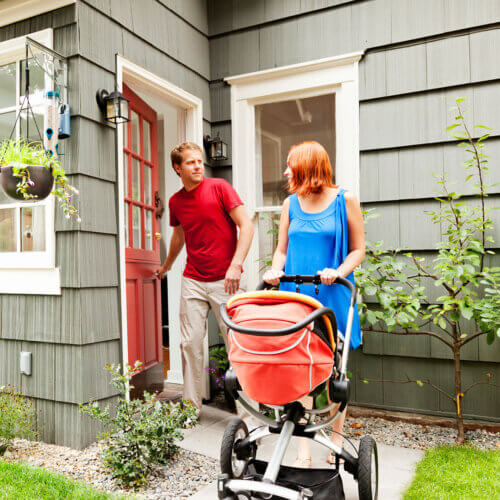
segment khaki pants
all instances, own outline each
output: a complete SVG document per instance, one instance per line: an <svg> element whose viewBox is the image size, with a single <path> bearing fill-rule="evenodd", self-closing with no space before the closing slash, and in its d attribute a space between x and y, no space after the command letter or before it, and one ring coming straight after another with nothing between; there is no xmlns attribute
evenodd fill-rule
<svg viewBox="0 0 500 500"><path fill-rule="evenodd" d="M184 385L183 394L184 399L192 401L197 408L202 408L202 380L206 375L206 371L203 365L204 341L207 331L207 321L210 308L214 311L216 317L226 345L227 347L227 330L220 317L219 310L220 304L228 301L231 296L224 291L224 280L212 282L202 282L189 278L183 277L181 287L180 313L181 347Z"/></svg>

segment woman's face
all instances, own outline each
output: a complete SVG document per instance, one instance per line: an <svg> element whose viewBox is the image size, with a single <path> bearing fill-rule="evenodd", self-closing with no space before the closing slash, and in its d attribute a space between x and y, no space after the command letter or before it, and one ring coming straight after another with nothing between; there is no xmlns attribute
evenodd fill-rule
<svg viewBox="0 0 500 500"><path fill-rule="evenodd" d="M293 176L292 171L288 163L287 162L287 167L285 171L284 172L285 177L287 178L290 183L292 181Z"/></svg>

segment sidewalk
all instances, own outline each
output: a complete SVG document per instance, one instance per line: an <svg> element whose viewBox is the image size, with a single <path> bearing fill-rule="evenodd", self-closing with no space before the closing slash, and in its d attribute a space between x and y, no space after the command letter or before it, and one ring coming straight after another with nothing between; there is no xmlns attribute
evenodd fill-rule
<svg viewBox="0 0 500 500"><path fill-rule="evenodd" d="M385 500L400 499L402 494L411 481L415 465L423 455L421 451L378 444L379 458L379 498ZM200 416L201 424L192 429L185 431L185 439L179 444L182 448L214 458L219 459L220 446L225 427L234 415L209 406L204 406ZM316 443L311 443L312 457L312 467L320 468L327 467L326 460L328 450ZM357 485L350 474L341 472L346 500L358 500ZM257 451L257 457L268 460L272 453L277 437L271 436L263 440ZM214 482L201 490L190 498L194 500L217 500L216 482ZM284 465L292 465L296 456L297 439L293 438L285 458Z"/></svg>

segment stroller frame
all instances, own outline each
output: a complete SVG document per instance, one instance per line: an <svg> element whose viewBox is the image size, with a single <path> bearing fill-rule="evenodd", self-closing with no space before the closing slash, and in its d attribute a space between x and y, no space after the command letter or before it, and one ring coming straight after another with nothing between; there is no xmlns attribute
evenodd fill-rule
<svg viewBox="0 0 500 500"><path fill-rule="evenodd" d="M228 426L222 443L221 458L222 473L218 479L218 496L220 500L235 500L240 494L250 499L255 494L264 499L274 497L294 500L313 499L313 493L308 487L299 487L295 489L277 484L277 480L284 457L292 436L298 436L308 438L326 447L335 454L336 462L334 472L338 473L340 457L344 460L344 469L355 477L358 482L360 499L372 500L377 498L378 480L378 459L375 441L370 437L363 437L357 458L330 440L323 429L339 418L346 406L349 398L349 381L347 377L347 365L356 297L356 286L346 279L337 277L336 283L347 287L351 293L340 370L328 380L332 403L321 409L306 409L298 400L281 406L264 405L274 410L274 420L257 411L243 396L234 370L230 368L226 373L225 380L226 389L243 407L250 414L265 424L245 433L246 425L240 420L235 418ZM234 323L228 315L225 304L221 304L220 311L222 320L232 330L252 335L284 335L298 331L304 328L317 318L324 316L329 317L333 328L336 324L335 316L330 308L323 307L317 309L295 325L279 330L269 330L244 327ZM275 449L262 477L257 479L245 478L243 474L250 459L255 458L257 443L264 438L273 434L279 434ZM320 276L286 275L280 278L280 282L296 282L298 290L300 284L311 283L317 286L321 283ZM223 459L231 451L232 474L224 470ZM324 422L314 423L314 417L335 410ZM335 360L339 351L336 326L334 330L335 350ZM241 471L240 477L235 477L234 466L238 466ZM229 428L236 428L241 421L239 435ZM257 288L261 290L267 286L263 283ZM241 433L241 423L245 427Z"/></svg>

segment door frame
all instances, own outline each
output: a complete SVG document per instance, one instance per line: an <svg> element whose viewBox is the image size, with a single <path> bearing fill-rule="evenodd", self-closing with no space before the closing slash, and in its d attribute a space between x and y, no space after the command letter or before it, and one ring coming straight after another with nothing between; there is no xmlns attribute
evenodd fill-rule
<svg viewBox="0 0 500 500"><path fill-rule="evenodd" d="M186 110L186 140L199 144L203 144L203 111L201 99L172 84L164 79L120 55L116 55L116 85L118 90L122 91L124 80L128 83L137 84L140 88L150 90L158 96ZM127 312L126 305L126 272L123 198L124 194L123 163L123 156L124 130L122 126L117 126L117 137L116 146L117 156L118 206L119 265L121 329L122 349L122 365L128 362ZM170 350L170 361L171 369L168 373L167 380L174 383L182 383L182 363L179 343L177 347ZM182 266L178 266L169 273L169 282L181 284ZM179 189L182 183L179 179Z"/></svg>
<svg viewBox="0 0 500 500"><path fill-rule="evenodd" d="M231 108L233 185L245 202L247 209L255 227L255 234L247 259L249 289L256 288L259 278L259 273L257 263L259 256L258 216L262 211L281 212L281 206L271 207L257 207L257 190L256 151L255 106L257 105L335 93L336 123L336 158L335 165L336 183L352 191L359 197L359 118L358 63L365 51L353 53L225 78L226 82L231 85Z"/></svg>

